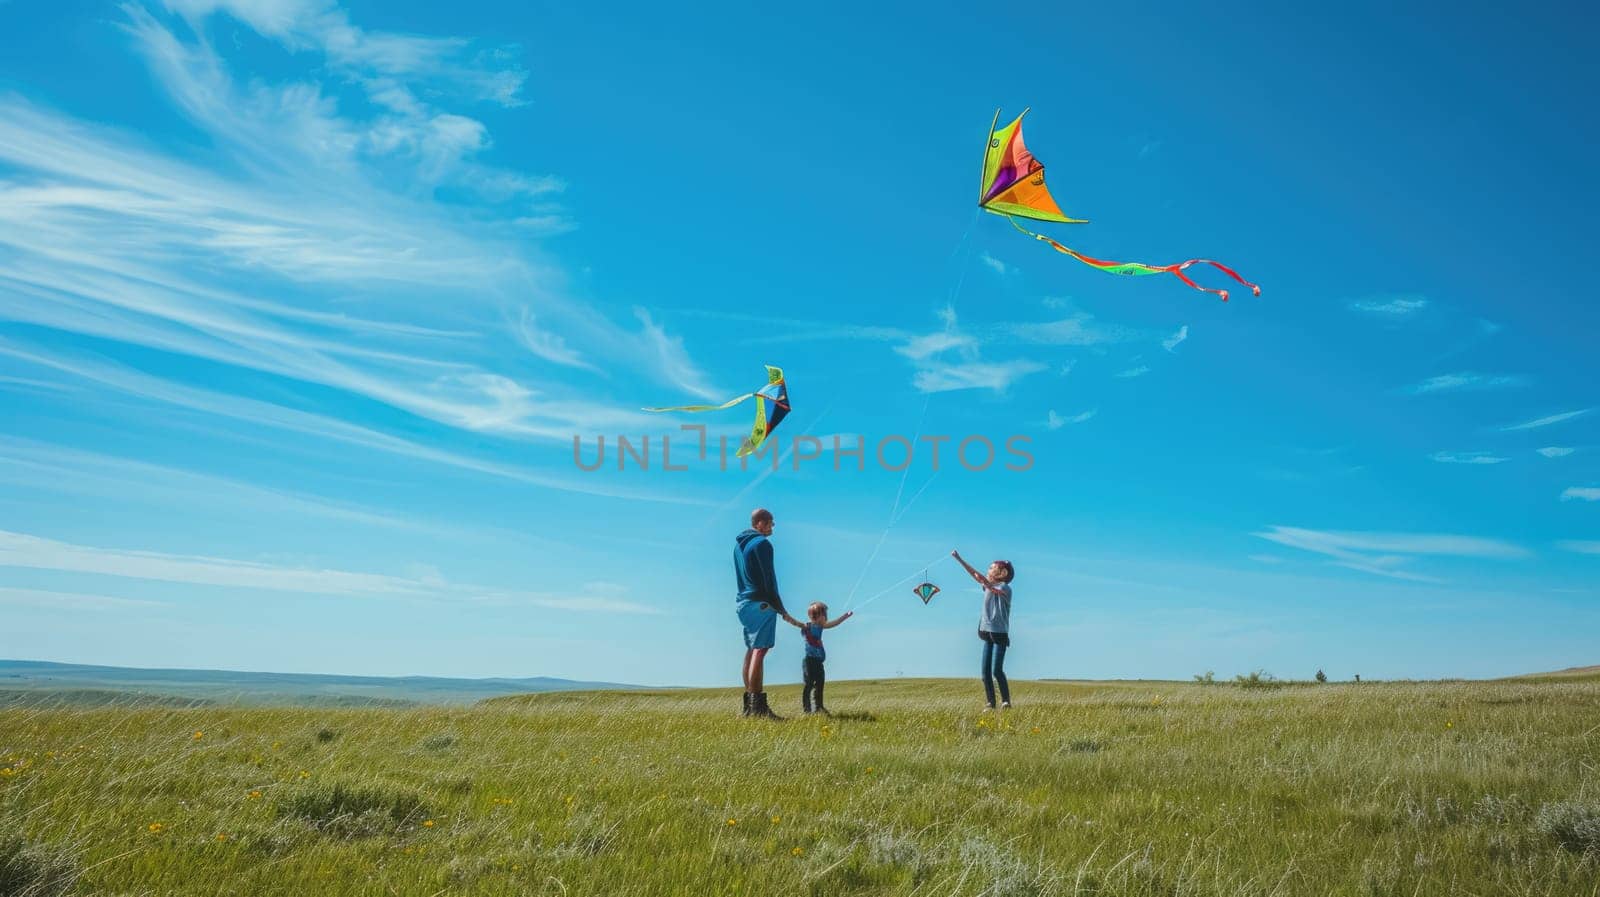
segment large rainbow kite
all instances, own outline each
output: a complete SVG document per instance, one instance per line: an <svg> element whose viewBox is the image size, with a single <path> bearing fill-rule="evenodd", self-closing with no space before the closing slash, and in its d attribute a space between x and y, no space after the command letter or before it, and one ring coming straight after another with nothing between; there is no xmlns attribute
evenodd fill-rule
<svg viewBox="0 0 1600 897"><path fill-rule="evenodd" d="M1195 289L1219 295L1224 302L1230 297L1228 291L1200 286L1183 272L1196 264L1211 265L1260 295L1260 288L1244 279L1229 266L1207 259L1193 259L1170 265L1160 266L1134 262L1114 262L1097 259L1078 252L1054 240L1026 229L1015 221L1017 217L1064 223L1088 223L1064 214L1045 186L1044 167L1025 147L1021 127L1026 110L1011 123L996 131L1000 111L996 112L985 154L978 204L983 210L1006 217L1017 229L1090 266L1109 273L1135 276L1170 273Z"/></svg>

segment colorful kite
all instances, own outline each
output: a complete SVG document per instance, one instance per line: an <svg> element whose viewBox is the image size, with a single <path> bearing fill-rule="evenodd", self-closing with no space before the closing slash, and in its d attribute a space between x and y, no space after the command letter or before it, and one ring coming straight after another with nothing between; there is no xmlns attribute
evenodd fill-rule
<svg viewBox="0 0 1600 897"><path fill-rule="evenodd" d="M751 434L741 445L737 453L737 457L743 457L759 450L766 438L788 414L790 409L783 369L767 365L768 384L760 390L735 397L719 405L692 405L642 409L648 412L704 412L724 410L752 398L757 399L755 418ZM769 401L773 407L769 416L766 405Z"/></svg>
<svg viewBox="0 0 1600 897"><path fill-rule="evenodd" d="M1211 265L1260 295L1260 288L1223 264L1206 259L1193 259L1171 265L1159 266L1133 262L1122 263L1101 260L1077 252L1048 237L1029 231L1016 222L1016 217L1064 223L1088 223L1064 214L1045 186L1044 167L1025 147L1021 127L1027 109L1010 124L995 131L1000 113L997 109L986 149L978 205L986 211L1006 217L1017 229L1090 266L1109 273L1127 275L1172 274L1194 289L1219 295L1224 302L1229 298L1229 291L1202 287L1182 272L1195 264Z"/></svg>
<svg viewBox="0 0 1600 897"><path fill-rule="evenodd" d="M916 586L913 590L914 594L922 600L925 605L929 604L930 600L942 590L936 585L926 581Z"/></svg>

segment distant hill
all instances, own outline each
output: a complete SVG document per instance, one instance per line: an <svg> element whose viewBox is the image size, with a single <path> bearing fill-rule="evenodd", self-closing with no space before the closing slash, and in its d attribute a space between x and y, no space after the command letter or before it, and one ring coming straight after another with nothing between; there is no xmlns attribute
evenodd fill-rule
<svg viewBox="0 0 1600 897"><path fill-rule="evenodd" d="M392 706L466 704L489 698L536 692L588 690L633 690L642 686L613 683L589 682L544 677L469 679L433 677L379 677L173 669L141 669L0 659L0 706L46 703L89 706L143 699L150 703L227 703L344 706L371 705Z"/></svg>
<svg viewBox="0 0 1600 897"><path fill-rule="evenodd" d="M1515 680L1567 680L1565 681L1592 679L1600 679L1600 665L1590 665L1592 666L1572 667L1555 671L1524 674L1508 678Z"/></svg>

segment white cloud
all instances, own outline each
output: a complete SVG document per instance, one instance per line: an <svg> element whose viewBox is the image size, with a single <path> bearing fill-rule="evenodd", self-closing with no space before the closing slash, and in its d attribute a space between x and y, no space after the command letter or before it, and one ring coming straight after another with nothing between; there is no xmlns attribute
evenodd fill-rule
<svg viewBox="0 0 1600 897"><path fill-rule="evenodd" d="M1419 395L1438 392L1462 390L1475 390L1527 386L1530 381L1523 375L1491 375L1468 372L1459 372L1435 376L1410 387L1407 391L1414 395Z"/></svg>
<svg viewBox="0 0 1600 897"><path fill-rule="evenodd" d="M1434 453L1431 457L1435 462L1475 465L1492 465L1507 462L1510 458L1493 455L1492 453L1479 451L1471 452L1441 452Z"/></svg>
<svg viewBox="0 0 1600 897"><path fill-rule="evenodd" d="M1090 346L1129 341L1138 337L1137 333L1115 325L1104 325L1095 323L1092 315L1080 314L1066 318L1042 323L1024 323L1005 325L1004 330L1024 342L1051 345Z"/></svg>
<svg viewBox="0 0 1600 897"><path fill-rule="evenodd" d="M24 605L52 610L85 611L145 610L171 606L165 602L123 598L103 595L5 587L0 587L0 604Z"/></svg>
<svg viewBox="0 0 1600 897"><path fill-rule="evenodd" d="M979 256L981 262L999 275L1004 276L1010 271L1009 267L1003 262L984 251Z"/></svg>
<svg viewBox="0 0 1600 897"><path fill-rule="evenodd" d="M1068 424L1080 424L1092 419L1097 413L1097 408L1067 417L1061 416L1053 409L1048 412L1045 425L1049 430L1057 430Z"/></svg>
<svg viewBox="0 0 1600 897"><path fill-rule="evenodd" d="M636 306L633 312L642 325L642 348L654 362L652 367L678 388L706 399L719 399L727 397L725 393L709 386L705 376L694 363L685 350L681 338L670 335L654 322L648 310Z"/></svg>
<svg viewBox="0 0 1600 897"><path fill-rule="evenodd" d="M1558 548L1567 551L1585 554L1600 555L1600 541L1563 540L1556 543Z"/></svg>
<svg viewBox="0 0 1600 897"><path fill-rule="evenodd" d="M1162 340L1162 347L1169 352L1174 351L1177 346L1187 340L1189 335L1189 330L1188 325L1183 325L1179 330L1172 335Z"/></svg>
<svg viewBox="0 0 1600 897"><path fill-rule="evenodd" d="M1436 578L1402 569L1416 555L1506 559L1526 557L1528 552L1520 547L1504 541L1449 534L1402 534L1374 532L1325 531L1275 525L1253 535L1275 543L1327 556L1337 565L1386 577L1419 582L1439 582Z"/></svg>
<svg viewBox="0 0 1600 897"><path fill-rule="evenodd" d="M85 546L0 529L0 567L16 567L199 586L325 596L521 602L560 610L594 612L664 613L660 609L623 600L627 590L610 583L587 583L575 593L549 594L520 592L451 583L429 566L417 565L406 575L379 574L284 565L224 558ZM139 604L123 599L77 595L81 601ZM0 589L0 600L9 592L25 591L34 602L55 593Z"/></svg>
<svg viewBox="0 0 1600 897"><path fill-rule="evenodd" d="M0 355L21 358L126 395L287 432L349 444L396 456L437 464L533 486L585 494L692 505L710 504L707 500L614 486L600 479L569 473L561 475L482 459L429 446L341 420L254 399L191 387L110 363L67 358L21 351L10 347L0 337ZM611 418L593 421L595 427L620 432L647 430L652 420L647 415L610 410ZM570 444L572 430L566 427L546 434ZM571 415L575 409L557 409Z"/></svg>
<svg viewBox="0 0 1600 897"><path fill-rule="evenodd" d="M1577 449L1570 447L1561 447L1551 446L1536 449L1537 453L1547 458L1554 458L1563 457L1574 453Z"/></svg>
<svg viewBox="0 0 1600 897"><path fill-rule="evenodd" d="M1580 409L1578 410L1556 414L1513 425L1504 426L1499 429L1503 431L1519 431L1539 428L1563 422L1587 414L1591 409Z"/></svg>
<svg viewBox="0 0 1600 897"><path fill-rule="evenodd" d="M1429 303L1427 299L1419 296L1391 296L1349 302L1349 308L1359 312L1394 319L1403 319L1412 317L1423 311Z"/></svg>
<svg viewBox="0 0 1600 897"><path fill-rule="evenodd" d="M231 588L246 588L328 595L415 595L426 591L415 581L385 575L321 569L294 568L230 559L120 550L77 545L14 532L0 531L0 566L19 567Z"/></svg>
<svg viewBox="0 0 1600 897"><path fill-rule="evenodd" d="M1133 378L1145 375L1151 371L1151 367L1141 364L1121 371L1114 375L1119 378Z"/></svg>
<svg viewBox="0 0 1600 897"><path fill-rule="evenodd" d="M1061 376L1066 376L1070 375L1077 365L1077 359L1070 359L1057 366L1057 373Z"/></svg>
<svg viewBox="0 0 1600 897"><path fill-rule="evenodd" d="M957 364L937 365L917 371L913 379L914 386L924 393L930 393L977 388L982 388L1002 392L1021 377L1047 369L1046 365L1028 361L1012 361L999 363L974 362Z"/></svg>
<svg viewBox="0 0 1600 897"><path fill-rule="evenodd" d="M1561 495L1562 500L1600 501L1600 487L1568 487Z"/></svg>
<svg viewBox="0 0 1600 897"><path fill-rule="evenodd" d="M536 316L529 310L523 307L518 321L516 333L524 347L537 356L558 364L591 370L597 370L594 366L585 360L581 353L571 347L563 337L537 327Z"/></svg>
<svg viewBox="0 0 1600 897"><path fill-rule="evenodd" d="M946 330L914 337L903 346L896 347L895 351L914 360L922 360L953 349L974 349L978 343L972 337Z"/></svg>

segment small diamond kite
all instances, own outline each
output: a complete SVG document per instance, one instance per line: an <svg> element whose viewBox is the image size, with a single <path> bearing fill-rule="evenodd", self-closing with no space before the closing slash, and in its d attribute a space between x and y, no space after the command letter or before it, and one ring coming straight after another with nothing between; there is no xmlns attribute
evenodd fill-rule
<svg viewBox="0 0 1600 897"><path fill-rule="evenodd" d="M941 591L938 586L929 582L923 582L913 589L914 594L918 596L926 606L931 600L931 599Z"/></svg>

